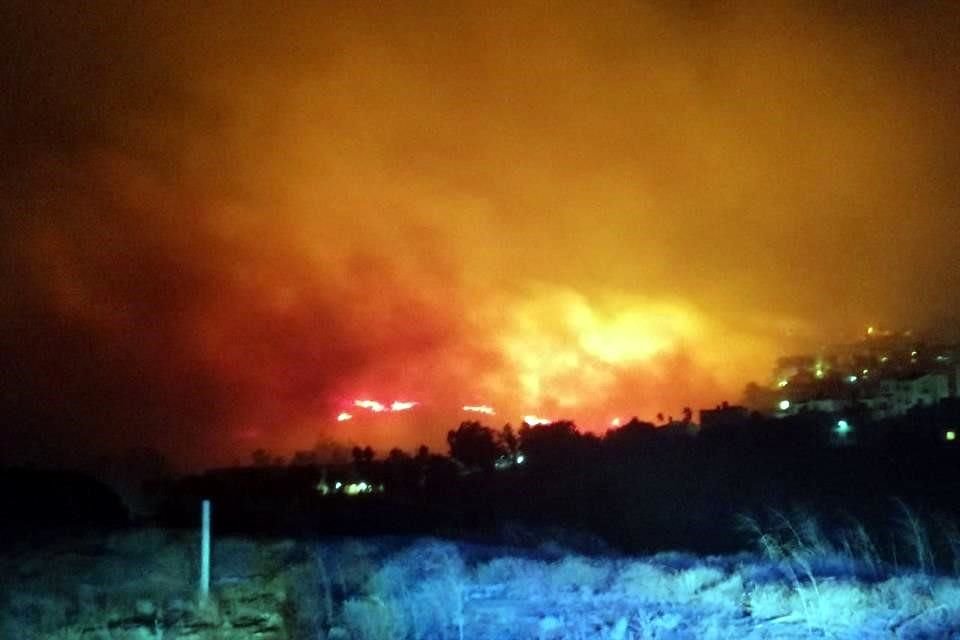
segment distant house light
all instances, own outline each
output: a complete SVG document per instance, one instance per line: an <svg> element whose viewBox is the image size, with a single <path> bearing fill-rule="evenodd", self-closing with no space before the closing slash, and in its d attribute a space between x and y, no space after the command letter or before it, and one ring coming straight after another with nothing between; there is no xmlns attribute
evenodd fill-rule
<svg viewBox="0 0 960 640"><path fill-rule="evenodd" d="M778 381L778 387L782 388L787 386L789 382L789 381L785 379Z"/></svg>
<svg viewBox="0 0 960 640"><path fill-rule="evenodd" d="M363 481L360 482L347 484L343 491L348 495L355 496L364 493L372 492L373 486Z"/></svg>
<svg viewBox="0 0 960 640"><path fill-rule="evenodd" d="M789 409L791 405L790 401L785 399L783 400L779 401L778 406L781 411L785 411Z"/></svg>
<svg viewBox="0 0 960 640"><path fill-rule="evenodd" d="M522 454L518 454L516 458L517 465L518 464L523 464L525 460L525 456Z"/></svg>
<svg viewBox="0 0 960 640"><path fill-rule="evenodd" d="M851 425L845 420L842 419L837 422L835 431L838 435L843 436L847 435L851 430Z"/></svg>
<svg viewBox="0 0 960 640"><path fill-rule="evenodd" d="M849 375L847 379L848 383L856 383L858 380L858 376L854 375Z"/></svg>
<svg viewBox="0 0 960 640"><path fill-rule="evenodd" d="M951 442L956 440L956 432L953 430L948 430L945 435L945 439Z"/></svg>

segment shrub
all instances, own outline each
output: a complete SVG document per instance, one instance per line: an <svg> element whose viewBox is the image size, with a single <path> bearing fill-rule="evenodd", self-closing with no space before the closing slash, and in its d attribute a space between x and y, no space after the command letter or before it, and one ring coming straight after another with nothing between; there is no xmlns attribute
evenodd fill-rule
<svg viewBox="0 0 960 640"><path fill-rule="evenodd" d="M343 622L355 640L396 640L408 637L409 629L406 618L399 603L393 601L385 602L376 598L350 598L343 603L342 612Z"/></svg>
<svg viewBox="0 0 960 640"><path fill-rule="evenodd" d="M370 595L396 612L398 617L404 617L403 625L409 627L417 640L426 638L438 640L463 637L466 570L455 545L433 541L422 541L390 558L371 580L369 585Z"/></svg>
<svg viewBox="0 0 960 640"><path fill-rule="evenodd" d="M569 556L551 565L548 578L550 587L557 589L576 589L588 591L596 591L606 586L610 573L609 566L604 563L592 563L583 557L575 556Z"/></svg>
<svg viewBox="0 0 960 640"><path fill-rule="evenodd" d="M747 594L747 602L750 613L754 617L762 619L771 619L794 614L797 608L797 594L791 587L780 583L756 584Z"/></svg>

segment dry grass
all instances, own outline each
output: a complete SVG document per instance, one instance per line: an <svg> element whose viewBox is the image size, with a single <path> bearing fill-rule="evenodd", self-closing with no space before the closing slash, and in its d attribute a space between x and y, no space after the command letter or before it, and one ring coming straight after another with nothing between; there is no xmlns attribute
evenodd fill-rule
<svg viewBox="0 0 960 640"><path fill-rule="evenodd" d="M187 623L211 638L241 638L234 622L257 626L257 638L338 638L342 640L475 640L541 637L628 639L653 636L719 638L748 636L755 627L783 632L856 637L861 629L886 629L906 637L929 637L946 629L960 633L960 582L942 571L954 557L923 550L949 538L911 514L898 512L896 540L900 564L890 562L864 528L855 524L831 535L807 514L796 512L745 521L764 553L712 558L670 552L643 558L590 557L574 554L480 550L437 540L361 542L341 539L312 545L223 539L214 544L214 596L208 609L197 606L194 569L196 540L159 531L144 531L0 560L8 586L0 611L0 638L108 639L116 628L133 628L140 638L174 639ZM922 548L901 538L905 535L930 546Z"/></svg>

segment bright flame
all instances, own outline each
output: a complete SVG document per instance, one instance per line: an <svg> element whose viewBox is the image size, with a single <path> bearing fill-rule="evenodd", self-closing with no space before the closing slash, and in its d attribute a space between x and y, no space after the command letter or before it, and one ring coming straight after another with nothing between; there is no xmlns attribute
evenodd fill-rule
<svg viewBox="0 0 960 640"><path fill-rule="evenodd" d="M370 410L376 413L383 412L388 409L382 404L376 401L372 400L354 400L354 405L358 407Z"/></svg>
<svg viewBox="0 0 960 640"><path fill-rule="evenodd" d="M409 410L418 405L418 402L412 401L394 401L389 406L374 400L355 400L354 405L360 408L367 409L375 413L388 412L397 412Z"/></svg>
<svg viewBox="0 0 960 640"><path fill-rule="evenodd" d="M485 405L467 405L463 406L463 411L482 413L488 415L495 415L495 411L492 407Z"/></svg>
<svg viewBox="0 0 960 640"><path fill-rule="evenodd" d="M527 406L549 406L572 413L616 390L624 372L633 372L681 349L693 349L703 343L705 330L696 311L677 304L645 300L622 296L611 296L599 301L591 301L575 292L534 292L527 301L512 308L512 324L501 337L502 349L516 372L516 389Z"/></svg>
<svg viewBox="0 0 960 640"><path fill-rule="evenodd" d="M531 427L535 426L551 424L552 420L540 417L533 415L527 415L523 417L523 422Z"/></svg>
<svg viewBox="0 0 960 640"><path fill-rule="evenodd" d="M342 422L346 421L351 420L353 416L349 413L347 412L341 412L337 417L337 421Z"/></svg>
<svg viewBox="0 0 960 640"><path fill-rule="evenodd" d="M612 427L617 427L621 426L621 419L618 417L612 419L610 423Z"/></svg>

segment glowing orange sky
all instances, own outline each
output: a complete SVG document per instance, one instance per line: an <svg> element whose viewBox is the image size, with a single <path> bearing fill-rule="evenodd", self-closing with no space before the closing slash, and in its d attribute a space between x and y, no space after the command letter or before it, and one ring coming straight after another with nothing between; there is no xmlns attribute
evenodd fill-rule
<svg viewBox="0 0 960 640"><path fill-rule="evenodd" d="M957 234L960 56L958 11L950 6L811 8L810 3L549 3L372 4L353 2L255 3L247 8L146 2L135 9L107 4L39 12L28 2L4 7L5 162L0 194L5 227L3 287L4 410L11 458L42 459L56 450L99 452L146 444L191 464L224 464L262 446L285 454L329 437L386 447L441 446L447 429L477 416L463 405L493 406L492 427L533 415L572 419L602 430L616 417L667 415L737 397L747 380L765 379L777 354L850 336L868 323L925 325L956 316L960 245ZM371 414L352 405L359 398L419 403L408 411Z"/></svg>

